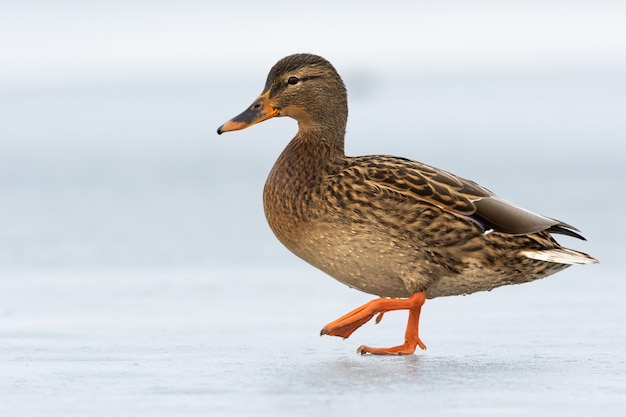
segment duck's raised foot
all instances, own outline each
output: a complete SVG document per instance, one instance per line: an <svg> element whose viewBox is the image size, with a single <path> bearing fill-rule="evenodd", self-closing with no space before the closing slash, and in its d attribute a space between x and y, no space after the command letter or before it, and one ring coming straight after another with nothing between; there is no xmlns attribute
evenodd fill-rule
<svg viewBox="0 0 626 417"><path fill-rule="evenodd" d="M354 331L377 315L376 319L376 323L380 322L385 312L389 311L407 309L409 310L409 318L405 335L405 343L396 347L386 348L373 348L366 346L360 346L357 352L361 354L368 353L378 355L397 355L412 354L418 345L421 349L427 349L418 336L419 317L421 308L425 301L425 292L419 292L414 294L409 299L400 299L382 298L370 301L336 320L328 324L321 330L320 335L338 336L344 338L349 337Z"/></svg>
<svg viewBox="0 0 626 417"><path fill-rule="evenodd" d="M356 330L371 319L377 313L382 317L382 313L377 312L375 309L376 307L372 305L380 300L373 300L359 307L336 320L326 325L320 332L320 336L326 335L347 338ZM381 320L377 316L376 324Z"/></svg>

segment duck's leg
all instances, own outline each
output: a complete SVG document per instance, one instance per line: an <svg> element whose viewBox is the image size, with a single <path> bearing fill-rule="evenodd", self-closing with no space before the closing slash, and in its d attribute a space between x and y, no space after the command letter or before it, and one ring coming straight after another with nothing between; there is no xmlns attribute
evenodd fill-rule
<svg viewBox="0 0 626 417"><path fill-rule="evenodd" d="M393 355L412 354L418 345L422 350L427 348L420 339L418 335L419 319L421 308L425 301L425 292L419 292L413 294L409 299L396 299L382 298L371 301L328 324L321 330L321 335L339 336L345 338L349 337L353 332L377 314L376 323L380 322L384 313L388 311L409 309L409 317L405 337L405 342L401 345L389 348L374 348L366 346L360 346L356 352L363 354L369 353L380 355Z"/></svg>

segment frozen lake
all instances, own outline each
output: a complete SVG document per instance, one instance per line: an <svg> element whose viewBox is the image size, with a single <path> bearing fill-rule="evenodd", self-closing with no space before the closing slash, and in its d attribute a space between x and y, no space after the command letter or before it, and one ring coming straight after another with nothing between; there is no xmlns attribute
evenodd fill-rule
<svg viewBox="0 0 626 417"><path fill-rule="evenodd" d="M316 336L323 324L368 299L306 268L276 268L240 268L187 271L181 270L94 271L16 275L2 281L2 360L0 412L4 415L371 415L422 410L430 415L621 415L626 399L622 285L615 284L619 277L600 274L592 278L614 283L588 290L589 276L580 271L537 283L467 297L431 300L423 309L421 333L429 350L405 357L376 357L356 355L355 348L362 343L392 344L401 341L406 313L388 314L379 326L368 324L347 340Z"/></svg>
<svg viewBox="0 0 626 417"><path fill-rule="evenodd" d="M599 257L601 265L573 267L546 280L472 296L429 300L422 311L421 336L429 350L405 357L361 357L354 352L360 344L389 345L401 342L407 313L389 313L379 325L367 324L347 340L317 336L323 325L371 298L341 285L293 257L272 236L262 215L261 192L266 173L296 128L290 120L271 121L248 130L218 137L214 129L249 104L261 89L265 70L245 80L203 80L36 87L3 87L0 96L0 377L0 416L189 415L471 415L622 415L626 402L626 307L622 299L626 288L622 266L626 225L623 217L625 165L624 78L616 74L486 78L468 76L423 78L406 83L345 76L352 99L347 148L349 154L389 153L421 160L474 180L522 206L580 227L588 242L559 238L563 244Z"/></svg>

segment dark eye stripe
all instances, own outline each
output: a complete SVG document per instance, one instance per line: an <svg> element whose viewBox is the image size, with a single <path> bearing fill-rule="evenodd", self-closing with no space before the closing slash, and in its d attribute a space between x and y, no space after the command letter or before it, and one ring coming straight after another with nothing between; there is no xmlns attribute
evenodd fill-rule
<svg viewBox="0 0 626 417"><path fill-rule="evenodd" d="M286 85L283 81L279 83L275 84L270 87L270 97L274 97L279 94L284 90L287 88L290 83L288 82L293 78L298 79L299 82L303 82L311 79L320 78L320 76L315 75L317 76L310 76L299 78L294 76L288 78ZM267 89L267 84L266 87Z"/></svg>

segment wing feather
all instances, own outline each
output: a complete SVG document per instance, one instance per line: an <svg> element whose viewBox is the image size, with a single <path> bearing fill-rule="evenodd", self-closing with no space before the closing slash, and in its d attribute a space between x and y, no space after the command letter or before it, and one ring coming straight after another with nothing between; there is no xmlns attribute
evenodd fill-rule
<svg viewBox="0 0 626 417"><path fill-rule="evenodd" d="M468 217L482 225L486 230L490 229L501 232L516 235L522 235L546 231L564 234L585 240L580 234L576 233L577 229L563 222L534 213L496 196L490 191L472 181L467 180L440 169L404 158L377 155L353 158L352 163L341 173L365 182L378 190L386 190L420 202L425 202L457 215Z"/></svg>

